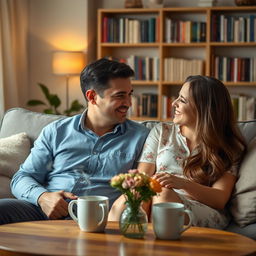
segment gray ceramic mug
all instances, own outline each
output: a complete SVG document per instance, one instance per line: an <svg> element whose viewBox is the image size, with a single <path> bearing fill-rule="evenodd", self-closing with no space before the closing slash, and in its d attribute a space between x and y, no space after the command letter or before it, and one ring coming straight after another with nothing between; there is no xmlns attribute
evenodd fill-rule
<svg viewBox="0 0 256 256"><path fill-rule="evenodd" d="M73 200L69 203L68 208L69 213L72 219L77 222L79 226L82 231L91 232L103 232L107 223L109 208L109 198L104 196L83 196L76 199L78 200ZM76 216L73 210L74 206L74 205L77 205L77 214Z"/></svg>
<svg viewBox="0 0 256 256"><path fill-rule="evenodd" d="M153 226L154 232L157 238L161 239L170 240L174 240L179 239L182 233L190 227L191 227L193 219L193 215L191 211L190 210L184 209L184 205L180 203L166 202L168 203L162 203L154 204L153 207L152 211L153 221ZM188 214L189 218L189 223L185 228L184 225L184 217L185 213Z"/></svg>

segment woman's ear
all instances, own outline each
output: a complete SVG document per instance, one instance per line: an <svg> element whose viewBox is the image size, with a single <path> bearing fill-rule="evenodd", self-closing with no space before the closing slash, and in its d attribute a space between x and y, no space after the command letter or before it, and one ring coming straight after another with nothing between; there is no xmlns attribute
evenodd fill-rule
<svg viewBox="0 0 256 256"><path fill-rule="evenodd" d="M89 103L90 102L92 104L96 104L96 102L97 94L94 90L90 89L86 91L85 95Z"/></svg>

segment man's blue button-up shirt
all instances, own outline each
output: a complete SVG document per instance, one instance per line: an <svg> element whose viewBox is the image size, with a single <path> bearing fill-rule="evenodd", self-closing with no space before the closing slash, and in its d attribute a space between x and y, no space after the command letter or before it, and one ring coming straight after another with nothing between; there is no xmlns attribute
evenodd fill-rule
<svg viewBox="0 0 256 256"><path fill-rule="evenodd" d="M13 177L11 184L12 193L19 199L26 200L36 205L39 197L42 193L48 191L50 192L62 190L71 192L77 195L104 195L109 197L111 206L116 198L121 194L111 187L109 181L115 175L135 167L144 143L149 131L146 127L130 120L116 126L114 130L100 137L90 130L84 127L84 121L86 117L86 111L82 115L78 115L53 122L44 128L35 143L30 154L19 170Z"/></svg>

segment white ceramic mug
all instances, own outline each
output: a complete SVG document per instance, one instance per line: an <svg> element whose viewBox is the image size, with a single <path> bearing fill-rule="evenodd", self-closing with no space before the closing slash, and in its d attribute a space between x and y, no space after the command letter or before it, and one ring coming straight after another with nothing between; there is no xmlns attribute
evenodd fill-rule
<svg viewBox="0 0 256 256"><path fill-rule="evenodd" d="M180 203L167 202L165 203L158 203L153 205L152 213L153 219L153 226L154 232L157 238L161 239L170 240L174 240L179 239L182 233L190 227L191 227L193 219L193 215L191 211L186 209L184 209L184 205ZM184 225L184 217L185 213L188 214L189 218L189 223L185 228Z"/></svg>
<svg viewBox="0 0 256 256"><path fill-rule="evenodd" d="M109 201L108 197L102 196L83 196L76 199L78 200L73 200L69 203L68 208L69 213L72 219L77 222L79 226L82 231L91 232L103 232L107 223L109 208ZM75 215L74 210L73 212L74 206L75 205L77 205L77 215Z"/></svg>

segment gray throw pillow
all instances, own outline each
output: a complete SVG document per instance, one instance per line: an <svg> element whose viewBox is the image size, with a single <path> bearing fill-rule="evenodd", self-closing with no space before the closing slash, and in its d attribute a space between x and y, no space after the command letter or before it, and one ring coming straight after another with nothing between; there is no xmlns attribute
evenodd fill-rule
<svg viewBox="0 0 256 256"><path fill-rule="evenodd" d="M12 135L12 136L0 139L0 175L2 175L11 178L15 172L19 169L20 164L24 162L30 152L30 140L27 135L26 133L18 133L20 134Z"/></svg>
<svg viewBox="0 0 256 256"><path fill-rule="evenodd" d="M256 223L256 137L250 143L248 147L248 151L246 155L241 164L238 174L238 179L235 185L235 188L231 198L230 205L230 210L233 216L235 222L241 227L245 226L252 223Z"/></svg>

